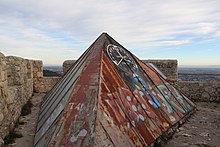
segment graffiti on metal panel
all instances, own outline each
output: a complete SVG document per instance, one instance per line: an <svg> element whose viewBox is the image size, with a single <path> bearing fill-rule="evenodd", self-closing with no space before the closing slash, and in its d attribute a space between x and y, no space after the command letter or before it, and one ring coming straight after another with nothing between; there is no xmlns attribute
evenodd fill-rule
<svg viewBox="0 0 220 147"><path fill-rule="evenodd" d="M179 102L175 101L173 101L177 99L172 99L172 94L171 93L165 85L162 84L157 86L160 91L163 95L170 103L172 106L182 113L185 113L185 110L180 107L179 107L177 103Z"/></svg>
<svg viewBox="0 0 220 147"><path fill-rule="evenodd" d="M133 74L134 81L135 81L137 85L142 86L142 91L144 91L144 93L145 93L148 100L150 104L154 106L154 108L158 109L159 108L161 107L159 102L156 98L152 93L152 91L151 93L152 89L151 85L146 83L139 75L135 74Z"/></svg>
<svg viewBox="0 0 220 147"><path fill-rule="evenodd" d="M142 88L145 93L146 97L147 97L150 104L154 106L154 108L158 109L162 109L163 112L167 115L168 115L168 119L172 122L175 122L178 117L175 113L173 109L169 103L167 98L164 98L165 95L156 89L160 89L154 85L150 80L148 77L144 76L145 78L145 80L144 80L137 75L136 76L136 80L137 78L139 79L135 81L140 81L143 86L143 88ZM147 83L145 82L146 80L147 82Z"/></svg>
<svg viewBox="0 0 220 147"><path fill-rule="evenodd" d="M109 92L108 96L111 100L113 98L120 106L128 118L132 126L135 128L142 126L142 127L147 128L147 129L151 135L152 136L155 138L161 133L160 129L158 127L160 122L159 121L157 122L153 121L157 119L157 117L153 111L148 108L150 107L143 103L141 104L137 101L137 97L142 98L136 93L131 93L131 91L127 89L123 88L118 88L118 92L110 93ZM112 111L114 109L114 116L118 122L124 121L123 120L123 118L121 116L121 115L118 110L114 108L116 108L115 102L110 100L106 100L107 102ZM165 123L159 125L163 127L162 125L168 126L170 125ZM144 135L146 134L141 134ZM147 112L147 116L146 114Z"/></svg>
<svg viewBox="0 0 220 147"><path fill-rule="evenodd" d="M174 113L172 108L165 98L163 98L164 95L159 94L159 92L152 88L155 86L151 81L150 79L143 75L138 66L135 60L131 57L130 53L123 49L123 48L115 46L116 45L111 45L108 45L107 50L108 55L114 64L118 66L119 73L129 87L130 90L135 91L136 89L140 91L144 96L145 94L146 99L149 103L151 105L156 109L162 109L163 113L164 113L168 116L168 120L172 122L175 122L177 117ZM131 59L129 61L123 59L129 59L127 58ZM162 104L163 106L160 105Z"/></svg>
<svg viewBox="0 0 220 147"><path fill-rule="evenodd" d="M128 52L122 48L111 44L110 43L107 47L107 51L108 55L115 64L124 71L126 72L130 72L131 68L133 71L137 71L138 69L137 63L135 61L131 56L129 52Z"/></svg>
<svg viewBox="0 0 220 147"><path fill-rule="evenodd" d="M152 92L155 97L157 97L158 101L160 101L161 105L161 109L164 111L167 116L168 114L168 117L171 122L175 122L176 120L177 115L176 117L175 114L175 113L173 109L166 99L165 99L157 89L157 87L155 86Z"/></svg>
<svg viewBox="0 0 220 147"><path fill-rule="evenodd" d="M165 84L166 84L169 89L170 89L173 94L177 99L179 102L184 108L185 109L188 111L192 110L194 105L190 100L179 93L176 89L176 88L173 87L173 86L166 82Z"/></svg>
<svg viewBox="0 0 220 147"><path fill-rule="evenodd" d="M159 69L158 69L152 64L148 64L148 66L143 67L148 71L150 72L151 78L156 76L158 80L157 81L159 85L159 87L163 87L160 89L164 89L161 91L164 95L165 93L165 97L169 97L169 101L171 101L171 103L174 107L175 108L183 114L188 112L193 109L194 104L191 102L186 98L177 91L174 87L164 80L163 75L161 78L161 73ZM150 68L151 70L148 69ZM182 110L179 110L180 109Z"/></svg>
<svg viewBox="0 0 220 147"><path fill-rule="evenodd" d="M151 85L147 84L139 75L135 74L132 75L134 81L129 83L130 90L133 88L130 88L135 86L137 88L132 90L134 95L136 96L138 101L141 105L143 104L147 106L147 109L145 109L147 115L149 115L152 120L160 129L165 130L165 127L166 129L168 123L165 121L162 115L161 116L160 118L156 117L154 117L148 112L154 113L154 115L157 116L155 113L155 112L159 113L157 109L160 109L161 105L157 99L153 94L151 89L152 89ZM152 109L150 106L151 104L153 107Z"/></svg>

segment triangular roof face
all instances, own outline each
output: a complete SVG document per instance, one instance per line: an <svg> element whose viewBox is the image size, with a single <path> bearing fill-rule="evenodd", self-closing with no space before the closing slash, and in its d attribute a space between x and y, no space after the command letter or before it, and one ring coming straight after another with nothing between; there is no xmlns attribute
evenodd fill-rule
<svg viewBox="0 0 220 147"><path fill-rule="evenodd" d="M145 146L150 145L171 128L185 118L196 107L193 103L183 95L176 90L172 85L165 81L165 77L156 67L151 64L146 65L107 34L103 33L98 38L77 61L72 67L54 87L45 97L42 103L34 144L35 147L50 146Z"/></svg>

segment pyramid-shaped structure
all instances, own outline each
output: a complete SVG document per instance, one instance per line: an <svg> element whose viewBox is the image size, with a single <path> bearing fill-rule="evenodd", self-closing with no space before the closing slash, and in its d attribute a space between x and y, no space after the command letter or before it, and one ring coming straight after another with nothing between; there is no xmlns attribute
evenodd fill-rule
<svg viewBox="0 0 220 147"><path fill-rule="evenodd" d="M194 104L165 80L166 78L153 64L145 64L107 34L103 33L97 39L83 54L71 68L63 77L44 98L42 104L38 121L34 143L34 147L53 146L119 146L123 147L134 146L146 146L151 145L162 136L185 119L195 108Z"/></svg>

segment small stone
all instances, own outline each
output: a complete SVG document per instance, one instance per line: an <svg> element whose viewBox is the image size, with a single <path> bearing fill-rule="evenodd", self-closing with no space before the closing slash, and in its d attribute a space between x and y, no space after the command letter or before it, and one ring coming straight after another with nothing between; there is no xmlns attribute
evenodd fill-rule
<svg viewBox="0 0 220 147"><path fill-rule="evenodd" d="M203 132L199 134L201 135L200 136L208 137L209 135L209 133Z"/></svg>
<svg viewBox="0 0 220 147"><path fill-rule="evenodd" d="M180 126L179 131L184 131L185 130L182 126L181 128Z"/></svg>
<svg viewBox="0 0 220 147"><path fill-rule="evenodd" d="M0 136L0 147L2 147L4 145L4 141Z"/></svg>
<svg viewBox="0 0 220 147"><path fill-rule="evenodd" d="M0 123L4 118L4 117L3 113L0 112Z"/></svg>
<svg viewBox="0 0 220 147"><path fill-rule="evenodd" d="M193 129L198 128L196 126L192 126Z"/></svg>
<svg viewBox="0 0 220 147"><path fill-rule="evenodd" d="M192 135L185 133L183 133L182 136L187 137L192 137Z"/></svg>
<svg viewBox="0 0 220 147"><path fill-rule="evenodd" d="M11 144L11 146L16 146L17 144L18 143L15 143Z"/></svg>

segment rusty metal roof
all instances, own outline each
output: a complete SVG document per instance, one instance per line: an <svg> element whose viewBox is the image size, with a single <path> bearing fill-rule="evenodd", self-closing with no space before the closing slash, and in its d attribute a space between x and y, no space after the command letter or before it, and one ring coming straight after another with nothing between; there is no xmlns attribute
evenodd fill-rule
<svg viewBox="0 0 220 147"><path fill-rule="evenodd" d="M166 77L152 64L145 64L136 57L107 34L103 33L97 39L75 63L72 67L44 98L41 108L34 142L34 147L53 146L143 146L151 145L171 128L183 120L196 106L173 86L166 81Z"/></svg>

